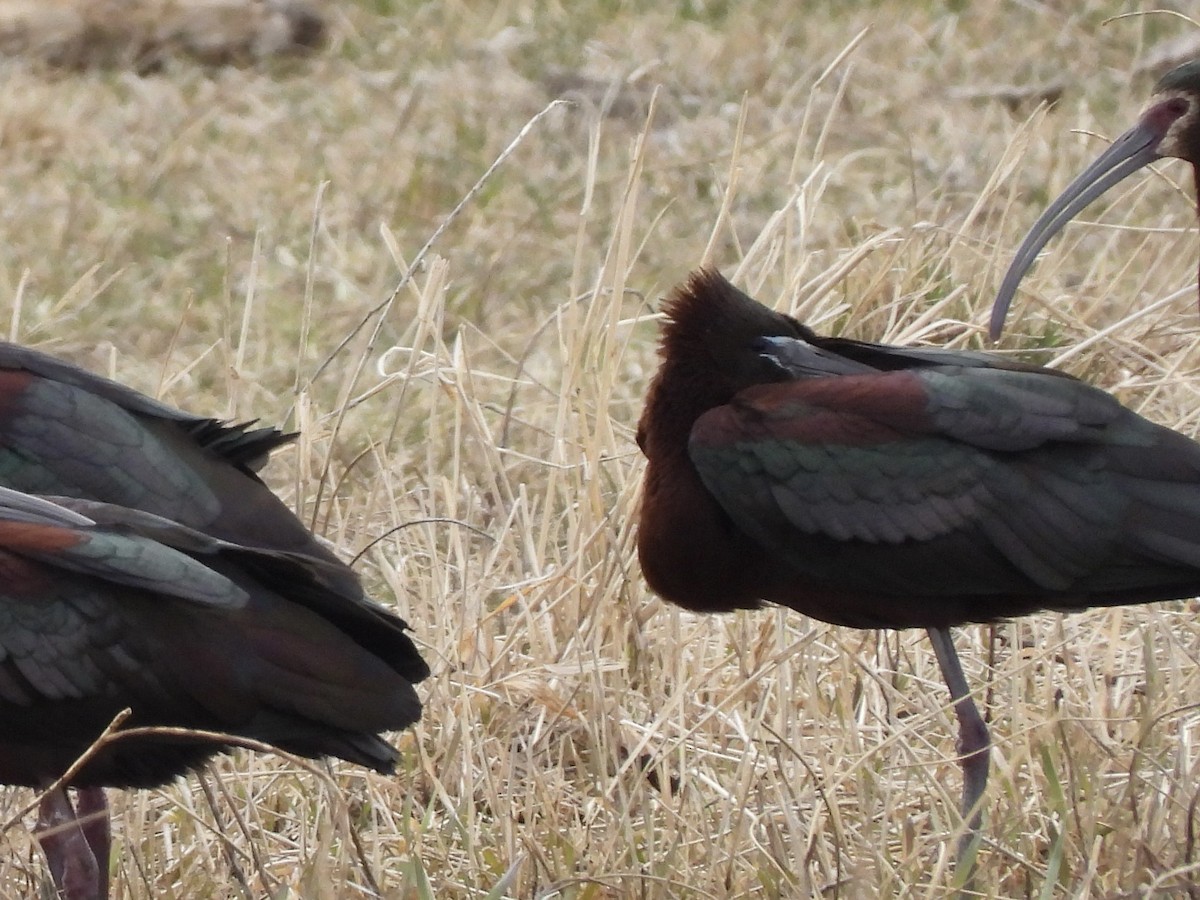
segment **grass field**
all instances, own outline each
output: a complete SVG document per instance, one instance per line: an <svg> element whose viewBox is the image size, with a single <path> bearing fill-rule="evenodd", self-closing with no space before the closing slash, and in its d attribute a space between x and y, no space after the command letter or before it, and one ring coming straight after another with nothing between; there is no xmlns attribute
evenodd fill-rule
<svg viewBox="0 0 1200 900"><path fill-rule="evenodd" d="M980 347L993 290L1023 231L1068 178L1132 120L1154 81L1138 60L1199 24L1168 13L1113 19L1132 8L1116 2L527 2L361 0L331 9L332 44L318 57L212 70L177 60L148 78L121 71L49 72L6 61L0 95L0 311L9 338L58 353L193 411L302 429L304 437L270 465L269 479L412 625L432 668L421 725L397 737L405 762L396 778L244 752L165 790L115 795L115 897L485 898L938 897L950 895L959 780L953 714L924 633L858 633L773 610L702 619L664 605L642 583L633 551L641 462L632 433L655 361L656 304L694 266L711 261L747 291L825 331L878 340ZM956 640L996 738L980 884L993 897L1150 897L1200 893L1195 807L1200 795L1200 626L1193 601L961 629ZM1187 168L1172 162L1136 178L1053 244L1020 295L1004 346L1100 383L1155 420L1193 434L1199 430L1195 212ZM20 812L32 795L8 790L1 804L0 896L47 896L48 879Z"/></svg>

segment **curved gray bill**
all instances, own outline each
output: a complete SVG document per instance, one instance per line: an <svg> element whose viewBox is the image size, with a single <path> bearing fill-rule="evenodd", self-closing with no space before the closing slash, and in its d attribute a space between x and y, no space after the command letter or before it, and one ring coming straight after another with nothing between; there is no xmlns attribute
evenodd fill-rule
<svg viewBox="0 0 1200 900"><path fill-rule="evenodd" d="M1051 204L1032 226L1010 264L993 305L989 330L990 339L997 340L1000 336L1009 307L1020 282L1045 244L1075 216L1094 200L1135 171L1160 158L1157 149L1163 133L1141 122L1123 134L1079 175L1068 186Z"/></svg>

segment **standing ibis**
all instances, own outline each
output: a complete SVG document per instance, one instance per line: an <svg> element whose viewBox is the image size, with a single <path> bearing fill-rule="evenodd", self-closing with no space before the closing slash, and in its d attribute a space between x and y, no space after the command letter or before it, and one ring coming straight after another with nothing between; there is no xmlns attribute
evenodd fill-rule
<svg viewBox="0 0 1200 900"><path fill-rule="evenodd" d="M1159 159L1173 157L1192 163L1195 185L1200 191L1200 60L1193 60L1170 71L1157 82L1148 105L1134 126L1120 136L1073 180L1036 221L1024 239L1007 271L993 306L989 334L994 341L999 338L1009 308L1021 280L1047 242L1090 203L1134 172Z"/></svg>
<svg viewBox="0 0 1200 900"><path fill-rule="evenodd" d="M322 545L255 474L270 452L291 438L271 428L253 428L190 415L46 355L0 343L0 782L42 788L60 778L124 708L132 710L127 727L164 726L219 732L265 742L305 757L334 756L389 773L397 755L378 733L407 727L420 717L420 704L412 685L429 674L401 619L366 598L355 573ZM229 747L211 740L137 735L104 743L68 781L79 793L75 810L65 788L48 793L40 806L39 837L61 896L75 900L106 896L109 843L104 787L146 787L164 784Z"/></svg>
<svg viewBox="0 0 1200 900"><path fill-rule="evenodd" d="M1053 370L1014 363L986 353L897 347L819 336L797 321L755 302L710 268L695 272L666 302L658 368L638 426L637 441L647 459L638 537L640 564L650 588L671 602L697 612L721 612L773 602L832 624L861 628L927 628L960 719L965 829L959 861L978 832L988 771L989 733L970 696L948 629L955 625L991 622L1044 609L1064 611L1190 597L1200 593L1200 444L1136 415L1107 393Z"/></svg>

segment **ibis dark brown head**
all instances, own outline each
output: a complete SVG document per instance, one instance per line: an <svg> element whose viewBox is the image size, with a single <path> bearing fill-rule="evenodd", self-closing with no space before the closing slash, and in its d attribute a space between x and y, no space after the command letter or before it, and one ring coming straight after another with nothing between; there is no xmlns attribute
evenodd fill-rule
<svg viewBox="0 0 1200 900"><path fill-rule="evenodd" d="M787 376L758 350L755 342L764 337L775 336L811 339L813 333L791 317L773 311L744 294L713 269L700 269L671 294L663 309L665 315L660 350L663 365L650 388L638 429L638 444L648 453L647 442L686 434L700 413L729 402L738 392L753 385L785 380Z"/></svg>
<svg viewBox="0 0 1200 900"><path fill-rule="evenodd" d="M1021 280L1047 242L1090 203L1134 172L1159 159L1176 157L1192 164L1197 185L1200 189L1200 60L1194 60L1172 70L1159 80L1147 107L1133 127L1120 136L1055 199L1030 229L1010 265L993 306L989 332L993 340L999 337L1009 307Z"/></svg>
<svg viewBox="0 0 1200 900"><path fill-rule="evenodd" d="M637 432L637 441L648 459L639 532L639 554L648 583L661 595L697 611L715 611L757 606L764 595L768 557L738 529L703 486L687 452L690 431L698 418L707 411L728 403L745 388L787 379L786 374L758 351L756 341L767 336L806 338L812 334L791 317L772 311L741 292L713 269L700 269L672 293L666 304L660 351L662 365L650 387ZM677 523L688 522L689 537L681 541Z"/></svg>

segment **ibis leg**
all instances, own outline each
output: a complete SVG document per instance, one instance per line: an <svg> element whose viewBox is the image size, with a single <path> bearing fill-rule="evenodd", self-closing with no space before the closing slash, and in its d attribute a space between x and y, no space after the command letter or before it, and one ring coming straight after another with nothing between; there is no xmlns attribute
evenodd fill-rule
<svg viewBox="0 0 1200 900"><path fill-rule="evenodd" d="M87 835L77 818L75 809L65 788L60 788L46 795L40 804L36 837L46 857L58 895L61 900L105 900L101 890L107 891L107 871L102 881L98 864Z"/></svg>
<svg viewBox="0 0 1200 900"><path fill-rule="evenodd" d="M104 789L100 787L76 788L76 815L97 865L97 883L100 898L107 898L109 891L109 867L111 856L111 822Z"/></svg>
<svg viewBox="0 0 1200 900"><path fill-rule="evenodd" d="M929 629L928 632L944 678L949 688L960 727L959 750L963 775L962 815L967 824L967 829L960 841L957 858L961 861L980 832L982 821L982 800L988 779L990 739L987 726L973 701L949 629Z"/></svg>

